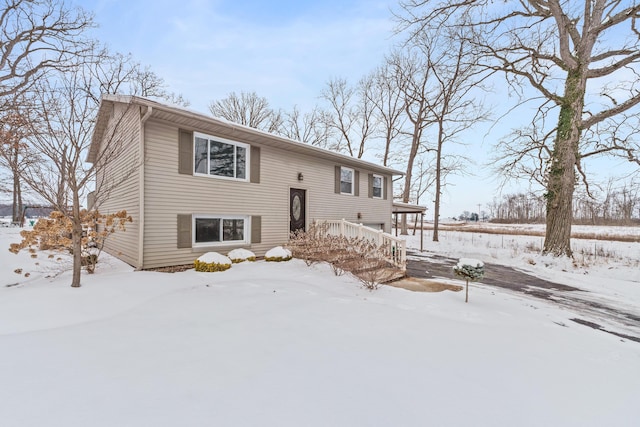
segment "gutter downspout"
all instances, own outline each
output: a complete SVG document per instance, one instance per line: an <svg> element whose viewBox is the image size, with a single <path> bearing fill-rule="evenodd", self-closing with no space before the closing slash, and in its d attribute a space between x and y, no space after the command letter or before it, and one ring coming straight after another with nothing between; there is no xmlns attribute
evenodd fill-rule
<svg viewBox="0 0 640 427"><path fill-rule="evenodd" d="M145 156L145 123L151 115L153 111L153 106L147 106L147 110L140 120L140 127L139 150L141 162L139 172L139 222L138 245L138 255L137 270L143 269L144 251L145 201L145 165L146 161Z"/></svg>

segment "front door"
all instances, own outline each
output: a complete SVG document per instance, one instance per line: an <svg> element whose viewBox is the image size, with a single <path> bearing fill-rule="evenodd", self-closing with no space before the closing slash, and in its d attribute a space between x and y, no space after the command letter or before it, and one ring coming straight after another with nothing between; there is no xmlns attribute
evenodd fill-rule
<svg viewBox="0 0 640 427"><path fill-rule="evenodd" d="M306 226L305 217L306 217L305 206L306 205L305 200L306 190L302 189L298 189L290 188L290 230L292 233L298 230L305 230Z"/></svg>

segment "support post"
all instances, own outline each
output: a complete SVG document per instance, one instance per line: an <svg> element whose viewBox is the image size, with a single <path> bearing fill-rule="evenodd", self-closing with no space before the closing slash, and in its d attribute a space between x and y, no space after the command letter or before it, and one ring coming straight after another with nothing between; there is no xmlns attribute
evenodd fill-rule
<svg viewBox="0 0 640 427"><path fill-rule="evenodd" d="M396 211L395 216L395 235L397 238L398 234L398 214Z"/></svg>
<svg viewBox="0 0 640 427"><path fill-rule="evenodd" d="M420 237L421 235L420 246L420 251L423 252L423 239L424 229L423 225L424 219L424 212L421 212L421 232Z"/></svg>

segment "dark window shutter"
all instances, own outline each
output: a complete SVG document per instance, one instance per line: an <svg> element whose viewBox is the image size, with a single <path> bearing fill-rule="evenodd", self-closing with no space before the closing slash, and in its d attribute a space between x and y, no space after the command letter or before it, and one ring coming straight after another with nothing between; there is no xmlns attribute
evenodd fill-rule
<svg viewBox="0 0 640 427"><path fill-rule="evenodd" d="M340 194L341 192L340 184L341 174L341 167L339 166L335 166L335 179L334 192Z"/></svg>
<svg viewBox="0 0 640 427"><path fill-rule="evenodd" d="M192 215L186 214L177 214L177 248L192 248L192 233L191 229L192 223Z"/></svg>
<svg viewBox="0 0 640 427"><path fill-rule="evenodd" d="M179 173L193 175L193 132L187 131L180 129L179 132Z"/></svg>
<svg viewBox="0 0 640 427"><path fill-rule="evenodd" d="M388 178L386 177L384 177L383 192L383 199L386 200L388 199Z"/></svg>
<svg viewBox="0 0 640 427"><path fill-rule="evenodd" d="M251 219L251 243L261 243L261 216L252 216Z"/></svg>
<svg viewBox="0 0 640 427"><path fill-rule="evenodd" d="M371 198L373 197L373 182L374 178L373 174L368 174L368 197Z"/></svg>
<svg viewBox="0 0 640 427"><path fill-rule="evenodd" d="M359 171L355 170L354 173L353 186L354 184L354 194L355 196L359 196Z"/></svg>
<svg viewBox="0 0 640 427"><path fill-rule="evenodd" d="M260 147L251 146L250 153L250 183L260 183L260 165L261 161L260 154Z"/></svg>

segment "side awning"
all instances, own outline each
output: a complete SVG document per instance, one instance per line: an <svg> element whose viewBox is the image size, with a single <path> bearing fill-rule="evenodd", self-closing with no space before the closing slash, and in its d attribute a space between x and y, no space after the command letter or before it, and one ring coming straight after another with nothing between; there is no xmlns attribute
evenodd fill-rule
<svg viewBox="0 0 640 427"><path fill-rule="evenodd" d="M423 206L400 202L394 201L392 207L392 212L395 217L395 224L396 236L398 236L398 214L420 214L420 251L423 251L424 233L423 225L424 221L424 215L428 207Z"/></svg>

